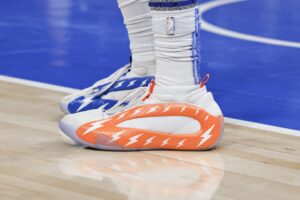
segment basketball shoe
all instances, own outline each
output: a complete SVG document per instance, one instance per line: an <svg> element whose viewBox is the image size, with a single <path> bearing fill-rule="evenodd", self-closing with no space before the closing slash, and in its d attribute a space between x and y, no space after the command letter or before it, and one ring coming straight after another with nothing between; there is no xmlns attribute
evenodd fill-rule
<svg viewBox="0 0 300 200"><path fill-rule="evenodd" d="M108 110L129 94L134 90L140 87L147 87L153 78L153 76L139 76L133 72L131 72L131 66L132 65L128 64L115 72L110 76L99 81L90 87L68 96L62 99L60 103L60 107L63 112L67 114L70 113L75 113L95 109L102 107L102 109ZM122 105L129 103L124 101Z"/></svg>
<svg viewBox="0 0 300 200"><path fill-rule="evenodd" d="M206 90L204 85L191 87L187 93L187 87L183 88L157 87L153 93L155 83L152 83L148 92L142 97L137 94L136 99L130 104L120 107L116 105L111 110L104 112L100 109L75 114L67 115L60 121L60 127L63 132L75 141L85 147L90 147L95 149L110 150L141 150L158 149L181 150L209 150L216 146L220 141L223 134L224 124L223 115L212 94ZM139 89L146 91L145 87ZM133 98L135 93L131 93ZM126 102L127 98L122 101ZM122 105L122 102L117 103Z"/></svg>

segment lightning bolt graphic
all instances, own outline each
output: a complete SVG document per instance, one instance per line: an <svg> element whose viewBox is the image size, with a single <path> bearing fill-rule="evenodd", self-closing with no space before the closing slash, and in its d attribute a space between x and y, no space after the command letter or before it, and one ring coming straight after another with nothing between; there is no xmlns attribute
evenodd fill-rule
<svg viewBox="0 0 300 200"><path fill-rule="evenodd" d="M200 111L200 109L197 109L195 115L199 115L198 114Z"/></svg>
<svg viewBox="0 0 300 200"><path fill-rule="evenodd" d="M134 85L137 80L134 80L130 82L128 86L128 87Z"/></svg>
<svg viewBox="0 0 300 200"><path fill-rule="evenodd" d="M208 114L205 118L205 122L206 121L209 119L209 115Z"/></svg>
<svg viewBox="0 0 300 200"><path fill-rule="evenodd" d="M186 110L186 106L184 106L181 110L180 112L184 112Z"/></svg>
<svg viewBox="0 0 300 200"><path fill-rule="evenodd" d="M146 84L148 80L144 80L141 85L142 86L146 85Z"/></svg>
<svg viewBox="0 0 300 200"><path fill-rule="evenodd" d="M144 135L142 134L144 133L137 135L130 138L129 140L131 140L124 146L128 146L137 142L139 141L137 140L140 136Z"/></svg>
<svg viewBox="0 0 300 200"><path fill-rule="evenodd" d="M168 111L169 111L172 106L166 106L168 107L164 108L163 113L164 113Z"/></svg>
<svg viewBox="0 0 300 200"><path fill-rule="evenodd" d="M106 121L110 121L110 119L105 119L107 120L98 121L91 124L91 127L86 130L83 134L84 135L85 135L99 128L103 127L103 123L108 122Z"/></svg>
<svg viewBox="0 0 300 200"><path fill-rule="evenodd" d="M156 107L152 107L149 111L148 114L156 111L159 107L160 106L154 106Z"/></svg>
<svg viewBox="0 0 300 200"><path fill-rule="evenodd" d="M147 139L144 145L145 146L153 142L153 139L157 136L153 136L153 137Z"/></svg>
<svg viewBox="0 0 300 200"><path fill-rule="evenodd" d="M120 139L122 134L126 131L125 130L121 130L123 131L120 131L112 135L112 139L108 142L109 144L114 142Z"/></svg>
<svg viewBox="0 0 300 200"><path fill-rule="evenodd" d="M167 138L169 139L164 140L161 145L162 146L164 146L168 144L171 138Z"/></svg>
<svg viewBox="0 0 300 200"><path fill-rule="evenodd" d="M120 116L116 119L118 120L124 117L127 113L128 112L124 113L120 114Z"/></svg>
<svg viewBox="0 0 300 200"><path fill-rule="evenodd" d="M186 140L186 139L182 140L181 140L176 147L177 148L178 148L184 145L184 144Z"/></svg>
<svg viewBox="0 0 300 200"><path fill-rule="evenodd" d="M201 139L202 138L197 147L201 146L203 144L207 141L212 137L211 133L215 126L214 124L210 129L208 129L205 133L201 135Z"/></svg>
<svg viewBox="0 0 300 200"><path fill-rule="evenodd" d="M103 111L104 109L109 103L107 103L98 108L98 110L99 110Z"/></svg>
<svg viewBox="0 0 300 200"><path fill-rule="evenodd" d="M140 111L144 108L140 108L136 110L135 110L133 114L131 115L133 116L139 113L140 113Z"/></svg>
<svg viewBox="0 0 300 200"><path fill-rule="evenodd" d="M92 102L92 98L88 97L84 97L84 98L83 102L77 110L76 109L77 112L81 110Z"/></svg>
<svg viewBox="0 0 300 200"><path fill-rule="evenodd" d="M122 81L118 83L114 88L118 88L122 86L124 82L125 81Z"/></svg>

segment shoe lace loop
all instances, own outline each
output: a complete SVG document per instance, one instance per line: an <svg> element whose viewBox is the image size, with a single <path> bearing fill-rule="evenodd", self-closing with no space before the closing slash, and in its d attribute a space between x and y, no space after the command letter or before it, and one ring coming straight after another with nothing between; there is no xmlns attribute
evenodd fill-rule
<svg viewBox="0 0 300 200"><path fill-rule="evenodd" d="M113 107L108 110L106 110L104 109L105 105L99 108L99 110L100 110L108 115L112 115L125 110L131 107L136 106L142 103L142 101L148 93L147 92L147 88L143 87L139 87L141 88L137 88L137 89L126 96L120 101L113 106Z"/></svg>
<svg viewBox="0 0 300 200"><path fill-rule="evenodd" d="M128 64L126 65L112 74L112 75L107 78L102 80L99 82L97 82L92 86L87 89L87 91L91 91L90 92L89 96L98 96L104 93L112 87L119 79L127 74L131 69L131 64ZM110 82L100 90L97 88L102 84L108 83L106 82Z"/></svg>

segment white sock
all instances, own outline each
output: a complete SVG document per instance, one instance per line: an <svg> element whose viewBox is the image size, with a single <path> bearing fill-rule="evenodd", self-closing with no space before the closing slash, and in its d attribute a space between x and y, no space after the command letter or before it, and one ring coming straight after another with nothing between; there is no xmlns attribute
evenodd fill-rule
<svg viewBox="0 0 300 200"><path fill-rule="evenodd" d="M152 12L152 22L155 40L156 62L156 80L157 86L187 86L188 90L190 90L191 86L199 85L200 81L200 76L199 72L200 64L200 35L200 23L199 10L197 4L199 0L150 0L149 5Z"/></svg>
<svg viewBox="0 0 300 200"><path fill-rule="evenodd" d="M148 0L118 0L118 3L124 18L124 22L127 28L130 41L130 47L132 55L132 72L138 75L154 75L155 73L156 64L154 48L154 39L151 20L151 14L150 9L148 5Z"/></svg>

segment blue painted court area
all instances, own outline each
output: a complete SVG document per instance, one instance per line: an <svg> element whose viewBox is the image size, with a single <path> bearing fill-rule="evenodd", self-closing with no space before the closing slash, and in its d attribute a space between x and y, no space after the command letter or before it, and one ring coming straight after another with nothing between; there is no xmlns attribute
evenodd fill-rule
<svg viewBox="0 0 300 200"><path fill-rule="evenodd" d="M1 0L0 7L0 74L15 77L75 88L83 88L108 75L129 61L129 45L124 25L116 1L82 0L75 1L67 0L28 0L24 1L14 0ZM300 48L254 42L203 31L202 36L202 74L209 72L212 76L207 88L213 91L225 114L228 117L294 129L300 130ZM275 39L300 43L300 0L251 0L224 5L207 11L203 15L204 20L216 26L241 33Z"/></svg>

